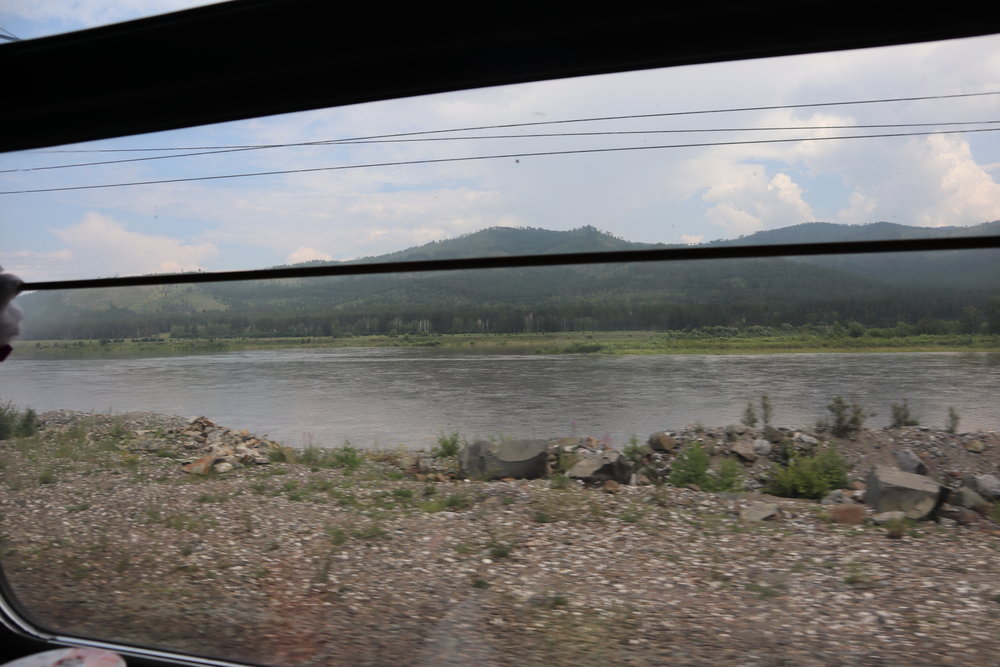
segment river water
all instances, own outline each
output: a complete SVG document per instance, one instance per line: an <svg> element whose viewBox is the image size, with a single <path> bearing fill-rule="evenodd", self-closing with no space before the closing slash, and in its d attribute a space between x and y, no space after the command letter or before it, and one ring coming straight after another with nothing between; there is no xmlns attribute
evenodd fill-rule
<svg viewBox="0 0 1000 667"><path fill-rule="evenodd" d="M64 360L8 359L0 368L0 397L23 407L119 413L136 410L192 416L203 415L226 427L248 430L293 445L339 446L346 440L359 447L430 447L441 432L457 431L467 438L591 435L622 445L633 435L643 439L656 430L676 428L695 422L719 426L739 421L747 402L768 393L774 410L774 425L807 426L828 415L825 407L838 393L878 413L869 426L887 426L893 403L908 399L911 410L925 425L945 426L948 406L955 406L961 418L960 430L1000 429L1000 353L824 354L628 356L467 354L430 349L354 348L251 351L183 356Z"/></svg>

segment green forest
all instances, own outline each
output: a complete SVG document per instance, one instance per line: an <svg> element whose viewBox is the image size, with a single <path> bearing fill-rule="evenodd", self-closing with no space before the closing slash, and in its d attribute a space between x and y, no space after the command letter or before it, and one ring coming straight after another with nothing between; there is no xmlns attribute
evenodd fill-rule
<svg viewBox="0 0 1000 667"><path fill-rule="evenodd" d="M19 298L25 313L24 338L31 340L178 338L248 338L439 334L497 334L598 331L709 331L720 328L732 332L832 331L849 337L1000 333L1000 252L992 250L802 258L688 261L316 278L33 293ZM535 229L495 228L361 262L648 248L654 246L629 242L589 227L563 232ZM940 235L1000 233L1000 221L971 228L920 229L885 223L863 226L811 223L718 243L769 243L911 237L915 233Z"/></svg>

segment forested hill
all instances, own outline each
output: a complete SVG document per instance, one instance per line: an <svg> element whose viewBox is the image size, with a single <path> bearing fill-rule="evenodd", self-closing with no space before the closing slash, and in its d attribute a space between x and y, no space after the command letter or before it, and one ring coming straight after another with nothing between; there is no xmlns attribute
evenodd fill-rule
<svg viewBox="0 0 1000 667"><path fill-rule="evenodd" d="M142 337L167 333L177 336L310 336L379 333L438 333L594 330L681 329L711 326L767 326L859 323L867 327L895 327L900 321L921 327L986 328L991 299L1000 293L1000 262L994 250L937 258L934 253L821 258L732 260L533 268L286 280L37 293L19 298L26 315L23 335L30 339ZM588 227L567 231L495 228L358 262L595 251L664 247L630 242ZM811 223L718 243L771 243L905 237L917 234L998 233L999 222L972 228L920 229L885 223L857 226Z"/></svg>

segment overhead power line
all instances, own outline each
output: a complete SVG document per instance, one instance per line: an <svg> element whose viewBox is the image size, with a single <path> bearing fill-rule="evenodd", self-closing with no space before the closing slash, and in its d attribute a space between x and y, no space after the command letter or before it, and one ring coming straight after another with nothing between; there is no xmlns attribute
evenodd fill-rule
<svg viewBox="0 0 1000 667"><path fill-rule="evenodd" d="M805 130L883 129L892 128L959 126L970 126L1000 124L1000 119L979 121L966 121L876 124L782 126L770 127L743 127L662 129L656 130L618 130L587 132L566 132L442 137L409 137L374 139L348 139L326 142L320 145L336 146L393 143L463 141L583 137L674 134L741 132L763 132ZM229 149L213 150L112 160L8 169L0 170L0 173L30 172L128 163L202 156L256 150L252 147L234 148ZM266 148L316 146L315 142L266 146Z"/></svg>
<svg viewBox="0 0 1000 667"><path fill-rule="evenodd" d="M816 137L695 143L646 146L638 146L513 153L481 156L469 156L398 161L252 172L231 174L87 185L54 187L8 191L0 191L0 195L7 195L82 190L229 179L371 168L471 161L605 153L686 148L712 147L838 140L923 136L967 133L994 132L1000 128L971 129L865 135L847 135L831 137Z"/></svg>

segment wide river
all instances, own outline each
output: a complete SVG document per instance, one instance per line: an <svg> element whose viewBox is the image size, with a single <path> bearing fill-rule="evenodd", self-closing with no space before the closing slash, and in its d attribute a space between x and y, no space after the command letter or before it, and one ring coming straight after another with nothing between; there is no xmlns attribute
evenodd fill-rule
<svg viewBox="0 0 1000 667"><path fill-rule="evenodd" d="M591 435L622 445L631 437L698 422L716 426L739 421L747 402L769 394L776 425L807 426L828 415L825 405L838 393L878 413L867 424L887 426L893 403L908 399L911 410L925 425L945 426L948 406L955 406L961 418L960 430L1000 429L1000 354L968 353L724 355L632 356L468 354L428 349L356 348L247 351L204 355L66 360L18 359L16 353L0 366L0 399L41 411L61 408L97 412L153 411L186 416L204 415L221 425L265 435L291 445L339 446L346 440L359 447L429 447L440 433L457 431L467 438Z"/></svg>

